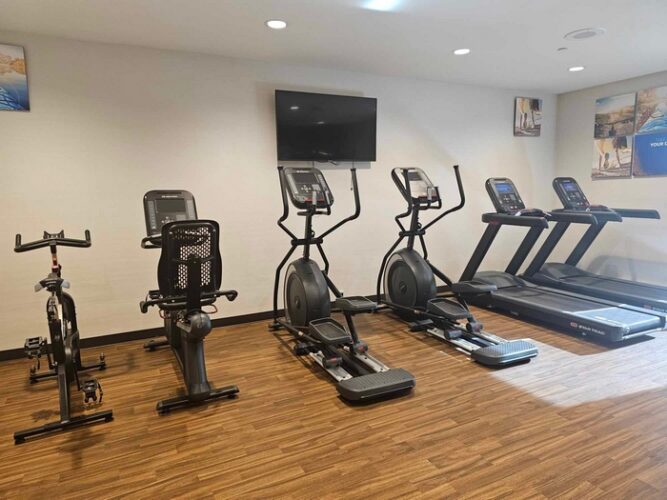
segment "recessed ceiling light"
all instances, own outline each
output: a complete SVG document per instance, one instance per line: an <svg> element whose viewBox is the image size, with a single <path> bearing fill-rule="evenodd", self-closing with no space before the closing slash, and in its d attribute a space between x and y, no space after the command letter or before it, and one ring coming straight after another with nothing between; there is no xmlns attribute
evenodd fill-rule
<svg viewBox="0 0 667 500"><path fill-rule="evenodd" d="M265 24L270 28L272 29L279 30L285 29L287 26L287 22L286 22L282 20L267 20Z"/></svg>
<svg viewBox="0 0 667 500"><path fill-rule="evenodd" d="M364 3L363 8L371 10L380 11L386 12L395 10L399 7L403 0L369 0Z"/></svg>
<svg viewBox="0 0 667 500"><path fill-rule="evenodd" d="M325 124L325 121L318 121L317 123L318 125L322 125Z"/></svg>
<svg viewBox="0 0 667 500"><path fill-rule="evenodd" d="M565 39L579 41L588 39L605 34L607 30L597 27L599 28L586 28L580 29L567 33L564 37Z"/></svg>
<svg viewBox="0 0 667 500"><path fill-rule="evenodd" d="M299 106L295 105L294 105L290 107L290 111L291 110L295 111L300 109Z"/></svg>
<svg viewBox="0 0 667 500"><path fill-rule="evenodd" d="M583 66L572 66L574 67L570 67L569 70L571 72L580 72L584 70L586 68Z"/></svg>
<svg viewBox="0 0 667 500"><path fill-rule="evenodd" d="M466 55L470 53L472 51L468 48L460 48L462 49L457 49L453 51L453 54L456 55Z"/></svg>

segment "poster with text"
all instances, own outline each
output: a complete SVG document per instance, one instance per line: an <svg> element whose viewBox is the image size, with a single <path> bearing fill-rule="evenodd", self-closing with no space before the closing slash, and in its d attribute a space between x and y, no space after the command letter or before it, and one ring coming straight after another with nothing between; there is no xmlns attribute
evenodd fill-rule
<svg viewBox="0 0 667 500"><path fill-rule="evenodd" d="M23 47L11 45L0 44L0 110L21 111L29 111L30 107L29 102L27 77L25 59Z"/></svg>
<svg viewBox="0 0 667 500"><path fill-rule="evenodd" d="M647 134L635 136L635 149L633 167L633 174L636 176L667 176L667 131L660 133Z"/></svg>
<svg viewBox="0 0 667 500"><path fill-rule="evenodd" d="M594 137L598 139L632 135L634 133L635 103L636 94L627 94L602 98L596 100L596 107Z"/></svg>
<svg viewBox="0 0 667 500"><path fill-rule="evenodd" d="M667 86L649 89L638 92L637 99L636 130L638 134L657 132L663 130L667 130Z"/></svg>
<svg viewBox="0 0 667 500"><path fill-rule="evenodd" d="M598 139L594 141L595 158L593 163L592 174L592 179L619 178L628 178L632 175L633 143L633 136L620 136L610 138Z"/></svg>

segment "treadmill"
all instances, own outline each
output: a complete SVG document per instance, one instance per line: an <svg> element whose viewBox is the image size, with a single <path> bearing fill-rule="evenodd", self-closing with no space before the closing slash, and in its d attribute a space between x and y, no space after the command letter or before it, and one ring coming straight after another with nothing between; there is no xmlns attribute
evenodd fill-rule
<svg viewBox="0 0 667 500"><path fill-rule="evenodd" d="M572 252L564 263L545 263L569 226L567 222L558 222L523 276L530 281L538 284L637 306L661 312L667 312L667 287L600 275L585 271L576 266L608 222L620 222L625 218L660 219L660 214L655 210L627 209L611 209L604 206L590 204L576 180L570 177L559 177L553 180L553 185L564 207L561 211L572 213L590 213L598 220L598 224L590 226Z"/></svg>
<svg viewBox="0 0 667 500"><path fill-rule="evenodd" d="M493 285L498 289L486 294L471 295L467 300L475 305L509 313L524 319L541 322L571 333L578 333L584 336L597 336L611 342L616 342L661 331L665 328L665 315L636 307L534 284L516 275L542 232L548 228L548 222L588 223L592 226L599 224L594 215L587 213L573 213L564 211L551 213L526 208L513 182L506 178L493 178L486 181L486 188L497 212L484 214L482 218L487 227L460 279L476 285ZM529 230L505 271L491 271L477 272L502 225L528 227Z"/></svg>

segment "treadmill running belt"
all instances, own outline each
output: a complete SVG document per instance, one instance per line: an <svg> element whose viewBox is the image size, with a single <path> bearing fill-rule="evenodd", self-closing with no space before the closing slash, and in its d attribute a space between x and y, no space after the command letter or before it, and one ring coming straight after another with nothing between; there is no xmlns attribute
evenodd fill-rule
<svg viewBox="0 0 667 500"><path fill-rule="evenodd" d="M619 326L619 322L628 326L630 332L661 327L661 319L657 316L627 309L609 308L605 305L589 300L582 299L548 291L543 288L536 289L531 287L526 288L519 287L502 289L491 294L497 297L505 297L509 300L537 309L542 309L557 312L566 312L579 317L590 319L615 327Z"/></svg>
<svg viewBox="0 0 667 500"><path fill-rule="evenodd" d="M616 280L592 276L573 276L562 278L561 281L567 284L585 288L592 288L614 293L637 296L663 302L667 305L667 293L663 290L652 287L649 285Z"/></svg>

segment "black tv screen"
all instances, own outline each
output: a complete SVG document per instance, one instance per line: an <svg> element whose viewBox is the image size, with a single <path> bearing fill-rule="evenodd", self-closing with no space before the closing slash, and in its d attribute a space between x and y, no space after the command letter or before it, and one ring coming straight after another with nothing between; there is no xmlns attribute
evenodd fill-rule
<svg viewBox="0 0 667 500"><path fill-rule="evenodd" d="M376 161L376 123L377 99L372 98L334 95L275 90L278 161Z"/></svg>

